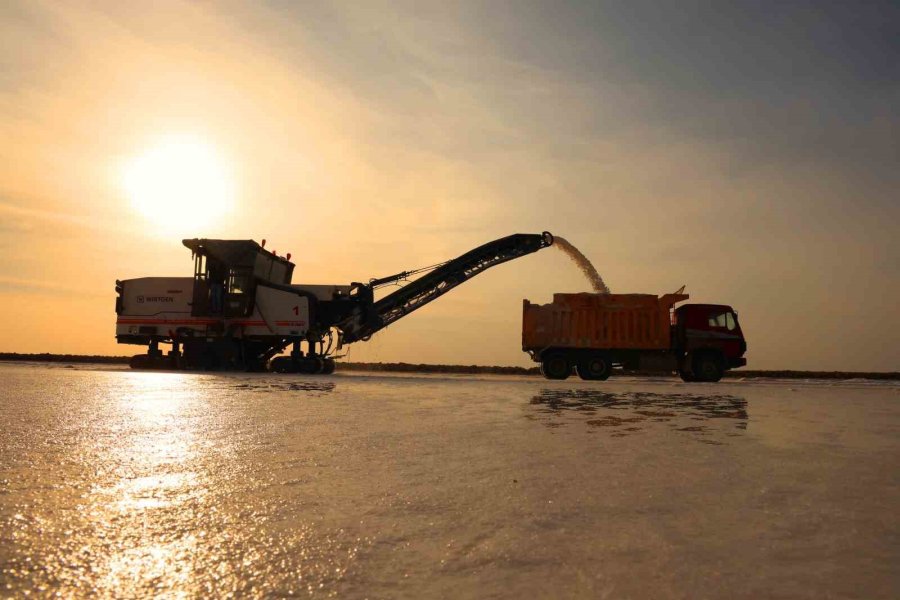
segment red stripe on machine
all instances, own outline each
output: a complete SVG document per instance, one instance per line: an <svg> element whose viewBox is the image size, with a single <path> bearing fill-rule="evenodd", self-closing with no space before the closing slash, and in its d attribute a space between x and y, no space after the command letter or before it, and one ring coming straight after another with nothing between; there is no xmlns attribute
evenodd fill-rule
<svg viewBox="0 0 900 600"><path fill-rule="evenodd" d="M118 318L116 324L134 324L157 325L165 324L184 325L203 325L221 323L222 321L215 319L166 319L141 318ZM251 321L244 320L238 321L225 320L224 323L229 324L245 326L266 326L265 322L261 320ZM306 321L276 321L275 324L279 326L306 326Z"/></svg>
<svg viewBox="0 0 900 600"><path fill-rule="evenodd" d="M176 324L197 325L214 324L220 322L219 320L211 319L163 319L141 318L120 318L115 322L118 324Z"/></svg>

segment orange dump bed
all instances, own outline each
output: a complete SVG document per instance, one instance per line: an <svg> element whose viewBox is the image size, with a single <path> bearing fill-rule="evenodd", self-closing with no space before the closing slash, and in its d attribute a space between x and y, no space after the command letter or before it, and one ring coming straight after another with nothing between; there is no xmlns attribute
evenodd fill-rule
<svg viewBox="0 0 900 600"><path fill-rule="evenodd" d="M575 294L554 294L553 303L544 305L532 304L526 299L523 305L523 350L539 350L551 347L605 349L668 349L671 344L670 328L672 307L678 302L688 298L688 294L667 294L660 297L652 294L608 294L579 293Z"/></svg>

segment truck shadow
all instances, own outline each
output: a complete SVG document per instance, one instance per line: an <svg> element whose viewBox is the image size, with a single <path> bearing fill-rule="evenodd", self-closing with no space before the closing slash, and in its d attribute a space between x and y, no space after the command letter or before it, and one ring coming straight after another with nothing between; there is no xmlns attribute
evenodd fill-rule
<svg viewBox="0 0 900 600"><path fill-rule="evenodd" d="M721 438L738 436L746 429L749 418L746 399L729 395L702 395L671 393L631 392L616 393L588 389L543 389L530 400L530 410L526 418L541 422L548 427L555 428L581 422L593 431L606 430L610 437L622 437L634 434L654 426L661 426L690 435L699 442L717 445L725 443Z"/></svg>

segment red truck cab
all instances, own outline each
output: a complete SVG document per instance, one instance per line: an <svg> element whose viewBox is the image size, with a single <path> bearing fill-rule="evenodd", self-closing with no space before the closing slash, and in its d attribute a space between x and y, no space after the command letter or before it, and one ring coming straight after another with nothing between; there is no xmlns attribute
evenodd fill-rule
<svg viewBox="0 0 900 600"><path fill-rule="evenodd" d="M710 304L686 304L674 310L673 337L672 346L680 351L679 373L685 381L718 381L726 370L747 365L744 356L747 346L736 312L730 306Z"/></svg>

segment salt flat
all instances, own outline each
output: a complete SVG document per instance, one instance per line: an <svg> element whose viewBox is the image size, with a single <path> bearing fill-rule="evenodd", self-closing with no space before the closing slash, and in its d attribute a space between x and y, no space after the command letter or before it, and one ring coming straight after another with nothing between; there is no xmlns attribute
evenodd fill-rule
<svg viewBox="0 0 900 600"><path fill-rule="evenodd" d="M89 366L0 364L0 593L78 596L188 595L505 598L533 597L686 598L832 597L887 598L900 596L900 386L895 382L726 381L719 384L685 384L674 378L549 382L539 378L341 374L332 377L138 372Z"/></svg>

